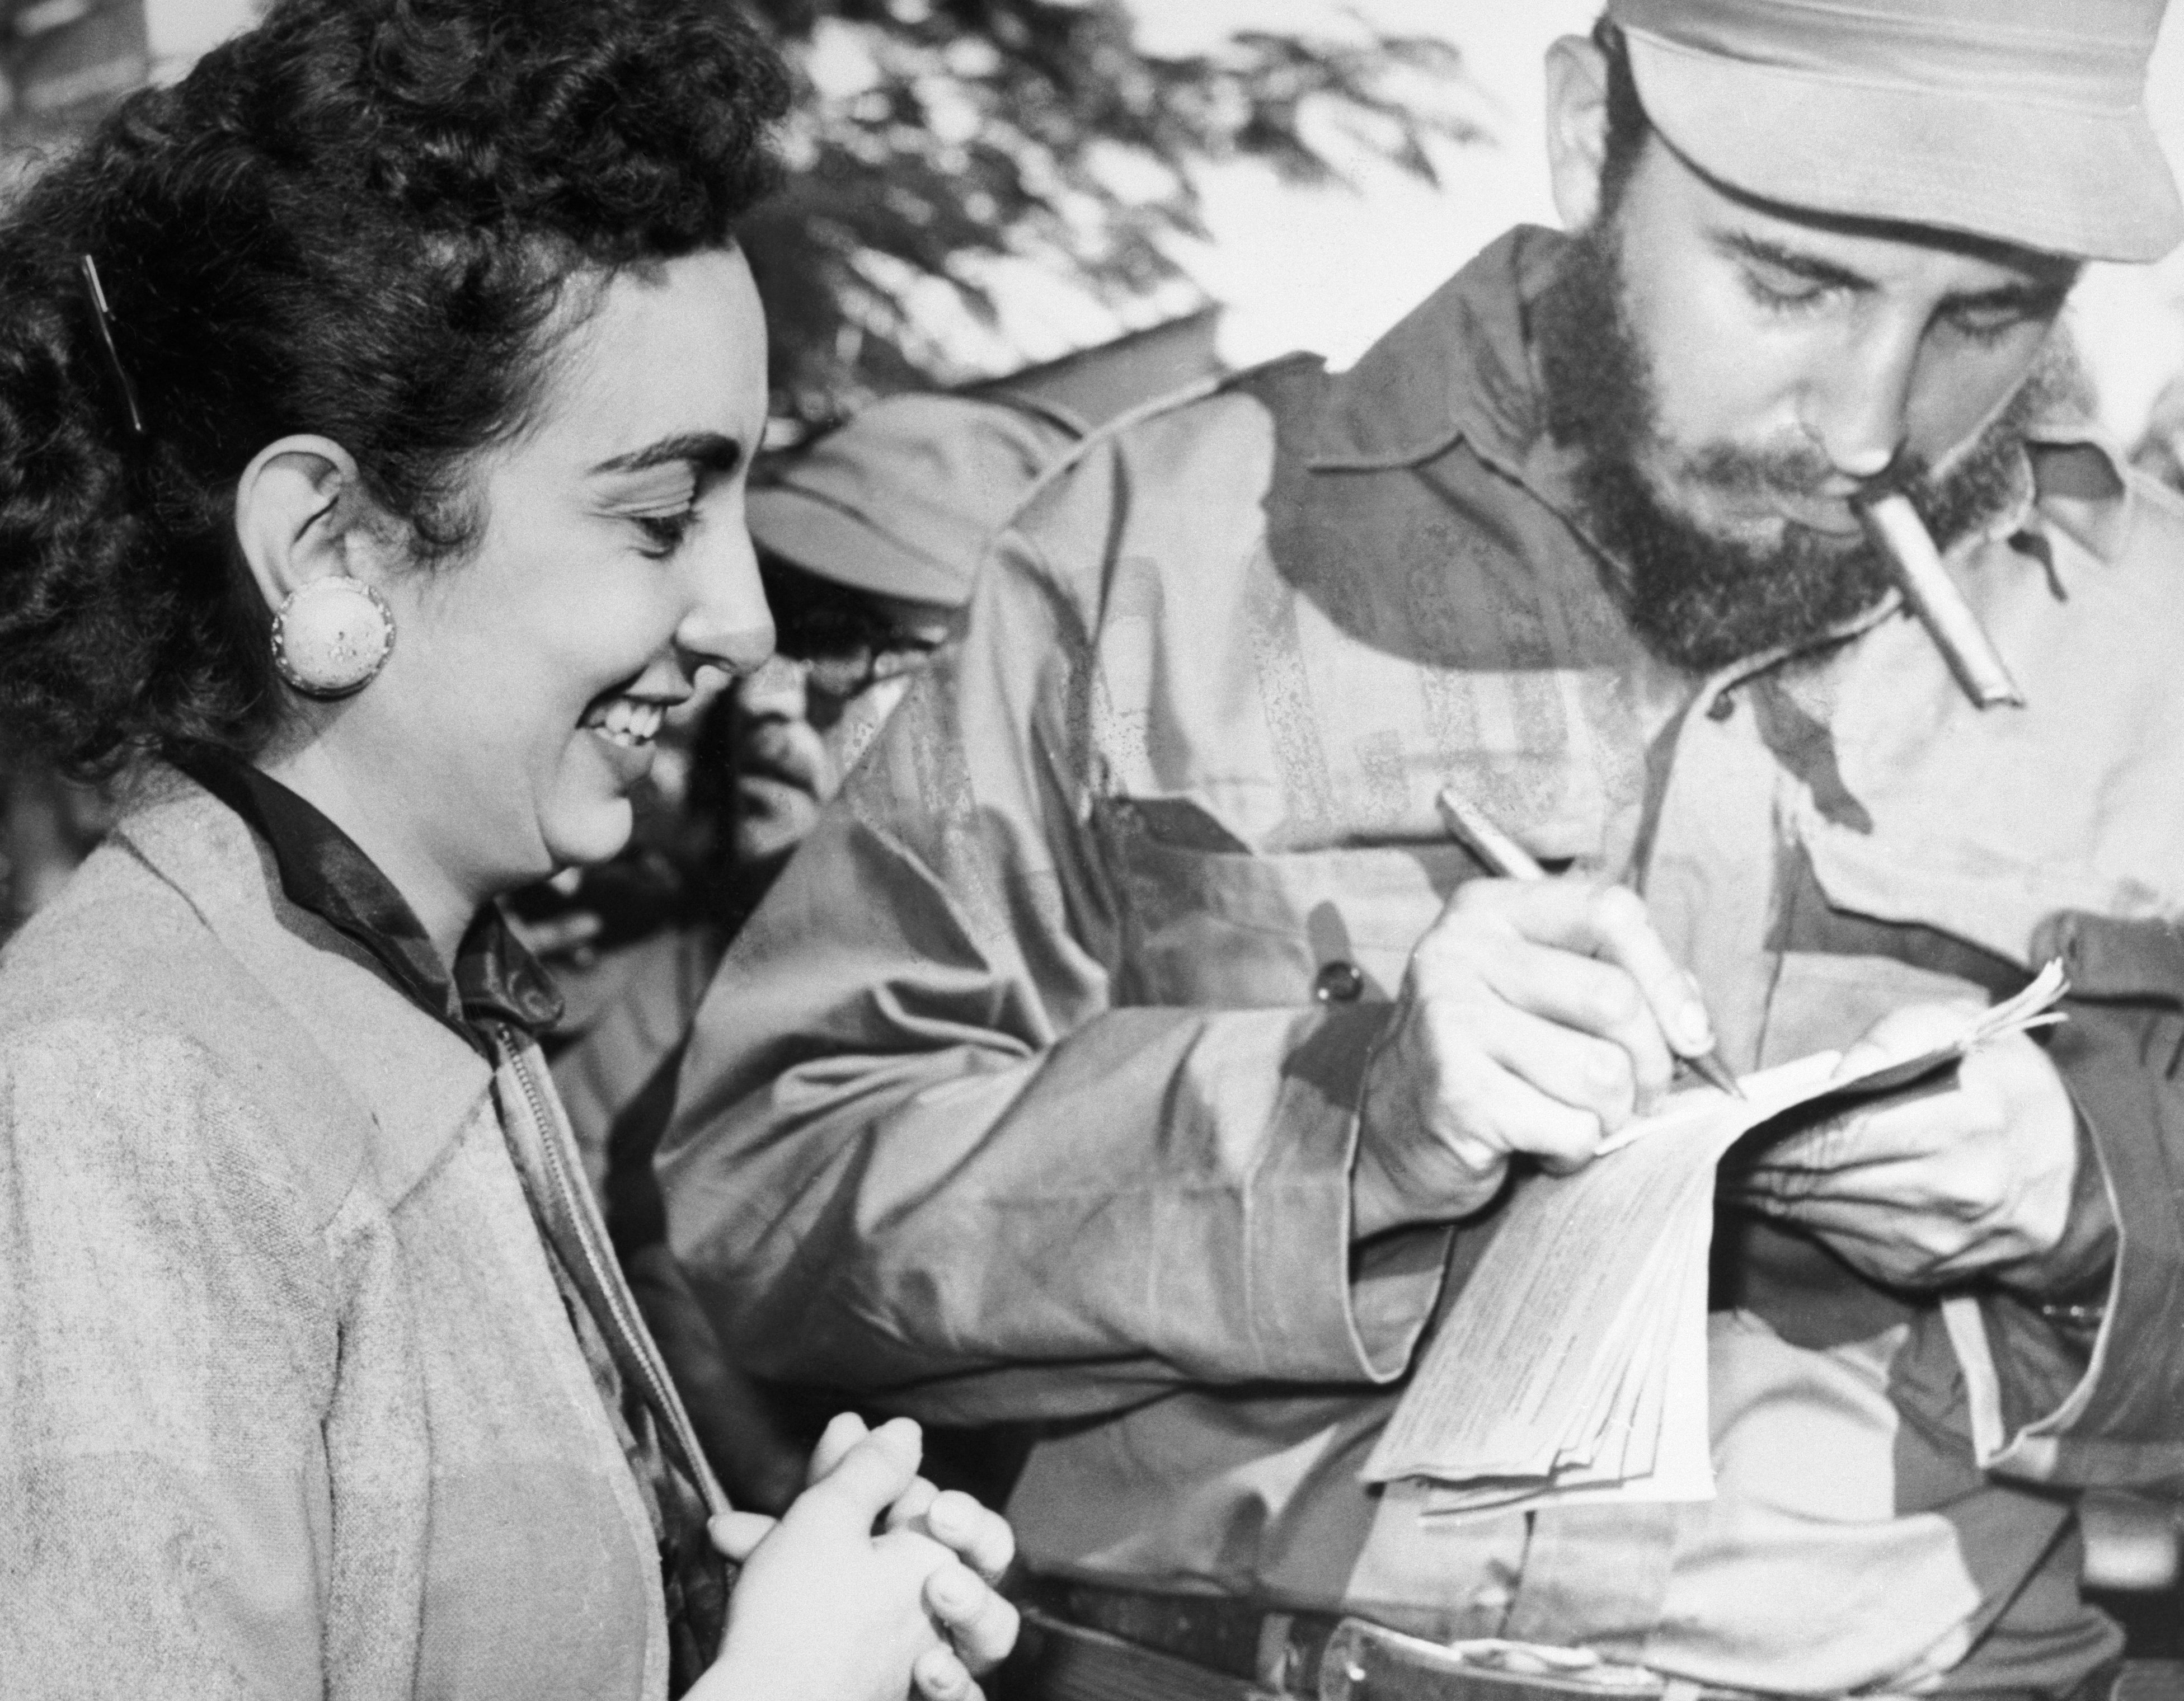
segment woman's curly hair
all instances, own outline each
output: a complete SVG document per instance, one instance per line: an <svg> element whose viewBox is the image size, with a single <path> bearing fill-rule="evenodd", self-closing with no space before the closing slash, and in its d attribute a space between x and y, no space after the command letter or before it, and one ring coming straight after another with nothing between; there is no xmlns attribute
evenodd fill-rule
<svg viewBox="0 0 2184 1701"><path fill-rule="evenodd" d="M264 606L232 542L234 487L258 449L291 432L324 434L354 456L373 499L410 526L424 562L460 552L478 522L462 495L470 460L522 428L535 404L572 282L721 245L780 175L772 131L788 104L788 80L772 51L725 0L279 0L259 25L209 53L179 86L133 95L76 151L43 170L0 226L0 736L89 774L143 751L260 748L278 717ZM79 274L81 254L94 257L148 431L136 437Z"/></svg>

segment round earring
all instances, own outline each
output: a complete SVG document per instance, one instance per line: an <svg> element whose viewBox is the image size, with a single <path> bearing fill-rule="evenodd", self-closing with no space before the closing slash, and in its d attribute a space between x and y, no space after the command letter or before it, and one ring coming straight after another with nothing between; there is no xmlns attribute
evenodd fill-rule
<svg viewBox="0 0 2184 1701"><path fill-rule="evenodd" d="M272 658L281 677L297 691L318 699L338 698L356 692L377 675L394 645L394 623L391 609L376 590L346 575L332 575L306 583L288 594L275 616L270 635Z"/></svg>

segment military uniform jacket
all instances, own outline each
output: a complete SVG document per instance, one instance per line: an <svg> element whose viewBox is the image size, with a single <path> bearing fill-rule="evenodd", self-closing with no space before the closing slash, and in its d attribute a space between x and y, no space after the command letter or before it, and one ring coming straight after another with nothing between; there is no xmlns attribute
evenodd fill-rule
<svg viewBox="0 0 2184 1701"><path fill-rule="evenodd" d="M989 555L961 652L920 684L738 944L700 1012L663 1163L673 1237L735 1351L763 1375L861 1391L933 1419L1041 1426L1011 1513L1042 1564L1359 1605L1426 1632L1582 1642L1708 1682L1814 1692L1886 1683L2023 1693L2064 1690L2113 1653L2114 1632L2079 1600L2065 1486L2184 1487L2184 1093L2174 1077L2184 1031L2183 511L2068 423L2033 434L2018 501L1950 562L2026 694L2024 711L1973 709L1920 626L1892 600L1802 655L1762 656L1700 682L1654 663L1631 634L1574 504L1567 455L1542 430L1523 314L1552 275L1561 239L1519 231L1490 249L1342 376L1299 356L1156 407L1102 432L1047 481ZM2014 990L2051 953L2065 956L2075 988L2051 1051L2092 1132L2120 1225L2121 1253L2098 1338L2074 1340L2028 1303L1984 1291L1953 1342L1934 1302L1884 1293L1787 1231L1728 1223L1710 1346L1717 1500L1482 1520L1431 1538L1379 1506L1357 1475L1440 1297L1491 1231L1491 1219L1351 1247L1349 1191L1360 1077L1413 945L1457 883L1485 872L1444 837L1432 800L1453 779L1546 864L1632 884L1704 989L1729 1064L1742 1070L1843 1045L1903 1002Z"/></svg>

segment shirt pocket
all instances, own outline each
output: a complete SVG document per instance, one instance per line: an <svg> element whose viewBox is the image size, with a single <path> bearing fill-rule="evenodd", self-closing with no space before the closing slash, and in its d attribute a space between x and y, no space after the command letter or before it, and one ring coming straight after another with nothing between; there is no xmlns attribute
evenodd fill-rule
<svg viewBox="0 0 2184 1701"><path fill-rule="evenodd" d="M2033 967L2035 932L2059 913L2077 910L2136 923L2184 917L2184 705L2168 658L2177 622L2165 607L2146 603L2127 575L2081 556L2064 563L2070 601L2058 605L2040 580L1981 611L2009 656L2030 706L1978 711L1954 687L1922 628L1909 620L1886 622L1861 641L1839 690L1831 726L1843 786L1864 816L1853 822L1802 800L1794 825L1829 901L1851 913L1937 929L2021 966Z"/></svg>
<svg viewBox="0 0 2184 1701"><path fill-rule="evenodd" d="M1460 847L1436 841L1263 855L1246 849L1202 806L1189 799L1107 800L1096 807L1125 909L1117 985L1118 1004L1240 1009L1391 1000L1399 988L1410 953L1457 884L1481 871Z"/></svg>
<svg viewBox="0 0 2184 1701"><path fill-rule="evenodd" d="M2175 920L2183 908L2173 848L2158 853L2137 821L2114 828L2090 787L2075 781L2045 786L1997 767L1990 795L1947 807L1909 784L1876 800L1869 831L1849 831L1802 806L1794 810L1796 830L1821 893L1837 911L1882 922L1934 929L2022 968L2036 969L2036 936L2059 913L2085 912L2138 923Z"/></svg>

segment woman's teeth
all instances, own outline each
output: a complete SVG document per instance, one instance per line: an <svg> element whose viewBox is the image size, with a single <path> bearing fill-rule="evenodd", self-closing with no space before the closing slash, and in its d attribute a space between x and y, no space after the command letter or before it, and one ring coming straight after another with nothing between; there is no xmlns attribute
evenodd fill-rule
<svg viewBox="0 0 2184 1701"><path fill-rule="evenodd" d="M632 747L648 745L656 738L665 721L666 711L662 705L619 696L588 715L582 725L614 742Z"/></svg>

